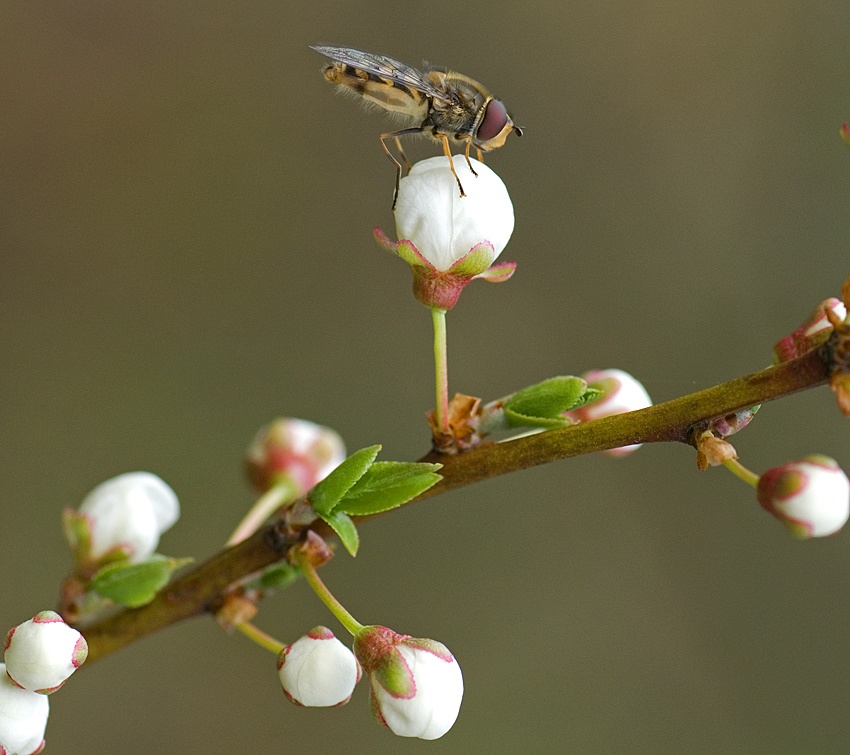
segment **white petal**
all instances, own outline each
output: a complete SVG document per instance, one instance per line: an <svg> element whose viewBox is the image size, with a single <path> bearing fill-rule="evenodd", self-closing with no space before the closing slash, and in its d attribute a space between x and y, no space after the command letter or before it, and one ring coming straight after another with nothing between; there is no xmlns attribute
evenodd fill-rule
<svg viewBox="0 0 850 755"><path fill-rule="evenodd" d="M401 180L395 213L398 239L411 240L420 252L437 270L444 271L469 252L472 247L485 241L492 243L495 252L494 259L501 253L510 238L514 225L513 207L506 188L498 175L485 165L475 160L470 160L478 176L473 175L462 155L454 155L453 163L467 195L461 198L456 181L445 156L432 158L416 163L408 175Z"/></svg>
<svg viewBox="0 0 850 755"><path fill-rule="evenodd" d="M6 666L0 662L0 742L10 755L29 755L37 750L43 741L49 712L49 704L47 696L21 689L13 684L6 675Z"/></svg>

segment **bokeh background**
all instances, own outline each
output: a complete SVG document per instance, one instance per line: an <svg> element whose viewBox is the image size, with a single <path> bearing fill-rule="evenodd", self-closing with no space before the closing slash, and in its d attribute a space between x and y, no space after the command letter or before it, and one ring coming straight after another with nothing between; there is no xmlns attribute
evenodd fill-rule
<svg viewBox="0 0 850 755"><path fill-rule="evenodd" d="M837 133L850 114L850 7L845 0L690 4L664 1L409 4L382 2L31 2L0 7L0 397L0 627L7 628L56 603L57 586L69 566L58 514L105 478L138 468L157 472L177 490L185 513L160 550L202 558L217 550L252 499L240 476L242 451L258 427L279 414L305 417L337 427L352 449L381 441L386 459L415 459L429 447L423 414L432 404L430 317L410 296L409 272L370 239L374 224L391 230L392 169L376 139L388 121L333 93L309 44L339 44L454 68L480 80L504 101L527 133L487 159L512 191L518 225L504 257L520 264L509 284L470 286L449 318L450 388L491 399L548 376L617 365L640 377L658 402L766 367L772 346L850 274L850 158ZM846 748L850 699L850 534L798 543L758 508L752 491L722 471L697 473L691 448L645 447L628 459L580 458L490 481L364 525L358 559L340 553L323 575L359 619L441 639L459 656L467 686L460 718L446 738L430 744L397 739L371 722L364 686L342 710L297 710L280 693L272 656L202 618L153 636L80 672L52 701L48 753L492 752L826 752ZM828 453L850 468L850 427L825 388L767 405L735 445L756 472L811 452ZM338 627L302 583L264 603L257 624L288 642L319 622ZM436 154L425 140L409 147L415 158Z"/></svg>

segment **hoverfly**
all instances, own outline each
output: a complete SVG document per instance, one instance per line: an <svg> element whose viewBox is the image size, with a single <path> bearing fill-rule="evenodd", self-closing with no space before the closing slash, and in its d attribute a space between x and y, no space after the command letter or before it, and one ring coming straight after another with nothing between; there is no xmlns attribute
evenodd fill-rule
<svg viewBox="0 0 850 755"><path fill-rule="evenodd" d="M482 85L463 74L437 69L421 71L389 57L346 48L327 46L311 46L314 50L334 61L325 67L324 74L328 81L356 94L388 111L417 122L414 126L380 134L379 138L384 151L397 168L393 208L397 197L403 165L392 155L386 143L386 139L393 139L406 168L411 168L398 137L413 134L425 133L441 143L462 197L466 195L451 158L449 139L464 143L464 156L473 175L477 175L470 162L470 148L474 145L479 160L483 161L482 153L501 147L512 130L522 137L522 129L514 124L501 101L492 97Z"/></svg>

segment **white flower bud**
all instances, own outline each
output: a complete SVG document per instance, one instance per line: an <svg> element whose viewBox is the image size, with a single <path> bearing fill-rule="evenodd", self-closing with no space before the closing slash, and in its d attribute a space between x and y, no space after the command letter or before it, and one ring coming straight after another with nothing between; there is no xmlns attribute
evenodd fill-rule
<svg viewBox="0 0 850 755"><path fill-rule="evenodd" d="M66 624L58 614L52 611L44 611L9 631L5 643L5 662L7 675L18 686L29 691L48 694L61 687L70 675L85 661L88 651L87 643L79 632Z"/></svg>
<svg viewBox="0 0 850 755"><path fill-rule="evenodd" d="M7 676L5 664L0 663L0 753L7 755L34 755L44 748L44 737L49 711L49 704L47 696L29 691L16 686Z"/></svg>
<svg viewBox="0 0 850 755"><path fill-rule="evenodd" d="M646 408L652 405L652 401L643 385L629 373L618 369L593 370L582 376L589 386L603 391L604 395L598 400L566 414L575 420L583 422ZM639 448L641 444L632 444L604 452L611 456L624 456Z"/></svg>
<svg viewBox="0 0 850 755"><path fill-rule="evenodd" d="M157 476L146 472L134 472L120 475L98 485L84 499L78 511L90 521L91 557L96 560L115 548L125 549L132 562L140 562L153 554L158 546L160 535L176 522L180 513L179 502L173 490Z"/></svg>
<svg viewBox="0 0 850 755"><path fill-rule="evenodd" d="M452 162L463 185L466 196L461 198L456 180L445 156L430 158L416 163L407 176L401 179L395 210L395 215L398 238L412 241L421 255L438 271L447 271L474 247L486 241L493 246L493 254L478 272L482 272L505 249L514 228L513 206L504 183L494 171L476 159L470 161L478 177L471 173L463 155L455 155Z"/></svg>
<svg viewBox="0 0 850 755"><path fill-rule="evenodd" d="M327 427L305 420L293 418L281 418L260 429L248 448L246 455L246 471L253 486L262 492L268 491L282 475L297 486L299 496L308 491L340 464L346 457L344 442L337 432Z"/></svg>
<svg viewBox="0 0 850 755"><path fill-rule="evenodd" d="M360 667L352 652L325 627L318 626L282 651L278 658L278 673L286 697L298 705L309 707L331 707L343 705L348 702L361 675Z"/></svg>
<svg viewBox="0 0 850 755"><path fill-rule="evenodd" d="M762 507L785 524L795 536L802 538L821 537L835 533L843 527L850 515L850 480L834 460L826 456L812 455L769 470L760 476L757 488L757 498Z"/></svg>
<svg viewBox="0 0 850 755"><path fill-rule="evenodd" d="M447 648L440 643L429 639L420 639L398 634L385 627L371 626L360 631L355 639L354 650L369 678L371 690L373 711L378 721L397 735L431 740L441 737L452 727L458 716L463 694L463 679L459 665Z"/></svg>

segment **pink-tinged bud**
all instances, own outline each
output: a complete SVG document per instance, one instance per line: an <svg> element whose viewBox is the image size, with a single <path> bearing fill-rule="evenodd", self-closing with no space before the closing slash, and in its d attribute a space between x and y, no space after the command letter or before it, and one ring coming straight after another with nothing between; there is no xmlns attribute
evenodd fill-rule
<svg viewBox="0 0 850 755"><path fill-rule="evenodd" d="M779 340L773 347L774 365L794 359L823 344L828 338L833 328L826 311L831 311L839 320L844 321L847 316L847 308L838 298L832 297L823 301L816 307L803 324L787 336Z"/></svg>
<svg viewBox="0 0 850 755"><path fill-rule="evenodd" d="M618 369L595 370L588 372L582 376L590 388L600 390L604 393L600 399L564 414L577 422L584 422L646 408L652 405L652 401L643 385L629 373ZM604 451L609 456L624 456L639 448L641 444L634 444Z"/></svg>
<svg viewBox="0 0 850 755"><path fill-rule="evenodd" d="M379 229L374 229L377 242L409 263L414 276L414 293L417 299L428 307L445 310L452 309L465 285L477 277L495 283L507 280L515 269L515 263L492 264L508 243L514 227L513 206L504 183L490 168L475 160L470 161L477 175L472 174L462 154L453 157L454 167L463 184L466 196L462 197L448 161L444 156L419 161L401 181L395 211L398 242L394 243Z"/></svg>
<svg viewBox="0 0 850 755"><path fill-rule="evenodd" d="M292 644L283 649L278 658L278 673L284 692L289 700L298 705L308 707L331 707L343 705L348 702L361 675L360 666L351 651L326 628L319 625Z"/></svg>
<svg viewBox="0 0 850 755"><path fill-rule="evenodd" d="M279 418L261 429L250 444L245 457L246 472L251 485L260 492L265 492L283 479L296 487L295 497L301 496L323 479L344 460L346 455L343 440L334 430L309 421L292 418Z"/></svg>
<svg viewBox="0 0 850 755"><path fill-rule="evenodd" d="M66 624L58 614L52 611L43 611L30 620L19 625L8 632L5 642L5 655L6 673L12 682L23 689L44 694L49 694L61 687L74 671L85 661L88 651L87 643L79 632Z"/></svg>
<svg viewBox="0 0 850 755"><path fill-rule="evenodd" d="M18 687L7 677L5 664L0 663L0 755L34 755L44 749L44 734L49 713L48 697Z"/></svg>
<svg viewBox="0 0 850 755"><path fill-rule="evenodd" d="M399 736L420 738L430 740L440 738L451 728L458 716L463 694L463 679L459 665L448 649L439 642L402 635L382 626L370 626L362 629L355 637L354 651L370 681L372 711L376 720Z"/></svg>
<svg viewBox="0 0 850 755"><path fill-rule="evenodd" d="M769 470L760 477L757 488L757 498L762 507L785 524L795 536L802 538L829 536L841 529L850 517L850 480L833 459L820 455L810 455L799 461L791 462Z"/></svg>
<svg viewBox="0 0 850 755"><path fill-rule="evenodd" d="M158 546L160 535L171 527L179 517L180 511L178 499L173 490L157 476L147 472L133 472L120 475L101 483L88 494L80 506L78 514L87 521L90 540L89 558L96 561L119 550L132 562L140 562L152 555Z"/></svg>

